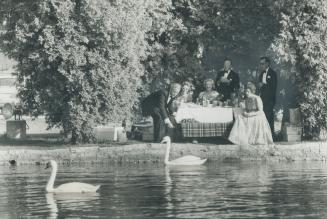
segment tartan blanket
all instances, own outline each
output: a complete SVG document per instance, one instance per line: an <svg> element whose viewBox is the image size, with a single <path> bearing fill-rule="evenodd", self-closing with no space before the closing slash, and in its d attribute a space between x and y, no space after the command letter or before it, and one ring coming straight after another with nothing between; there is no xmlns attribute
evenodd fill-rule
<svg viewBox="0 0 327 219"><path fill-rule="evenodd" d="M182 132L183 137L212 137L219 136L228 137L233 125L233 122L225 123L202 123L189 121L181 122L181 126Z"/></svg>

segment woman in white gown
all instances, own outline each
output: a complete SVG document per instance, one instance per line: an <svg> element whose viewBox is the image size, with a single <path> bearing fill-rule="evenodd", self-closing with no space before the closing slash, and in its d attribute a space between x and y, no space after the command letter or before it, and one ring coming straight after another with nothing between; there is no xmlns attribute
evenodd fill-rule
<svg viewBox="0 0 327 219"><path fill-rule="evenodd" d="M255 94L256 88L253 83L249 82L245 91L246 98L245 101L245 108L243 114L235 114L235 122L229 135L229 139L232 143L240 145L269 145L273 144L273 141L270 127L263 111L263 106L261 98Z"/></svg>

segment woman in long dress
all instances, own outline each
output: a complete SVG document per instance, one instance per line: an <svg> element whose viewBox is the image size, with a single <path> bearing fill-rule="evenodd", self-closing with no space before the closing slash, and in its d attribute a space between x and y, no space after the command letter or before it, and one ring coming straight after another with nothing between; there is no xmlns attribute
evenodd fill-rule
<svg viewBox="0 0 327 219"><path fill-rule="evenodd" d="M245 108L243 114L235 114L235 122L229 135L229 139L232 143L240 145L272 145L273 141L270 127L265 115L263 111L263 106L261 98L255 94L256 88L253 83L249 82L245 91L246 98L245 103Z"/></svg>

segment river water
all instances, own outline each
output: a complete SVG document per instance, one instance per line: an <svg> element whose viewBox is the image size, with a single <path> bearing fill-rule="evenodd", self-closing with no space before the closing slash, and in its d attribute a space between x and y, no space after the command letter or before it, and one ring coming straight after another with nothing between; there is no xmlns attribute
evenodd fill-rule
<svg viewBox="0 0 327 219"><path fill-rule="evenodd" d="M293 162L289 163L243 162L235 161L233 162L209 163L200 167L179 167L167 168L161 164L109 165L111 164L75 165L59 165L55 186L68 182L75 181L101 185L99 192L95 194L47 194L44 189L50 174L50 169L45 170L43 165L37 166L0 166L0 218L327 218L327 164L322 162Z"/></svg>

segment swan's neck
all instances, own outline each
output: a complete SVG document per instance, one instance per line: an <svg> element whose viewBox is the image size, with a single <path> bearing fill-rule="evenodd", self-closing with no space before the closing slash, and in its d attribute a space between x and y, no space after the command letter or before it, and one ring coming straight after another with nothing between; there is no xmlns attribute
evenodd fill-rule
<svg viewBox="0 0 327 219"><path fill-rule="evenodd" d="M167 144L165 156L165 161L164 159L165 164L168 164L169 162L169 158L171 143L171 141L167 141Z"/></svg>
<svg viewBox="0 0 327 219"><path fill-rule="evenodd" d="M46 191L49 192L53 191L54 189L54 183L57 171L57 166L52 166L52 170L51 175L49 179L46 187Z"/></svg>

